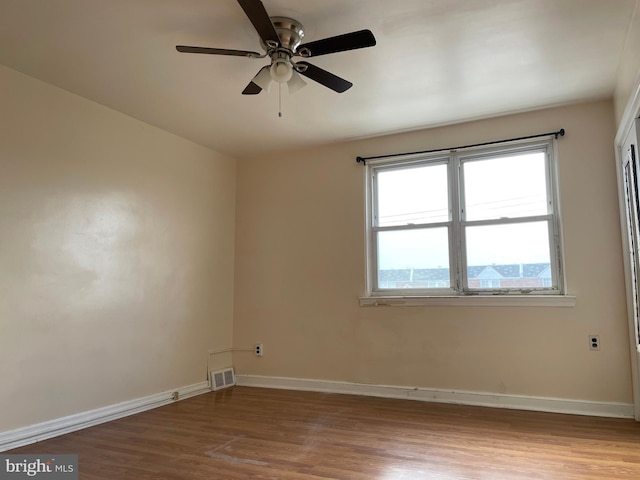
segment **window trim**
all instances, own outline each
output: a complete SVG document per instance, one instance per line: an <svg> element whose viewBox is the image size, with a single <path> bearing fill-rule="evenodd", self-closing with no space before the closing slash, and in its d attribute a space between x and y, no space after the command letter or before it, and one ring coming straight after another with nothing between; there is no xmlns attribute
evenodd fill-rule
<svg viewBox="0 0 640 480"><path fill-rule="evenodd" d="M525 304L571 306L575 305L575 298L567 295L563 250L563 242L558 175L557 140L552 134L547 137L508 142L492 146L473 147L426 154L415 154L399 157L369 160L365 167L365 213L366 217L365 264L367 295L360 298L360 305L403 305L426 304L502 305L506 304L521 305ZM536 220L548 222L551 267L557 280L555 288L542 287L538 288L506 289L469 288L467 274L461 266L466 265L466 249L464 235L464 226L488 224L503 225L514 223L528 223ZM545 178L548 197L547 214L513 219L466 221L462 208L463 202L463 164L470 161L513 155L523 151L545 151ZM436 289L377 289L378 270L377 260L377 231L407 230L413 228L434 228L449 227L450 288ZM410 226L377 227L375 223L376 207L376 172L386 170L428 164L444 164L448 164L449 221L426 225ZM473 302L461 299L476 298Z"/></svg>
<svg viewBox="0 0 640 480"><path fill-rule="evenodd" d="M359 296L359 306L364 307L377 306L394 307L439 306L482 307L576 307L576 297L571 295L526 295L508 294L506 295L476 295L428 296L393 296L389 295L369 296Z"/></svg>

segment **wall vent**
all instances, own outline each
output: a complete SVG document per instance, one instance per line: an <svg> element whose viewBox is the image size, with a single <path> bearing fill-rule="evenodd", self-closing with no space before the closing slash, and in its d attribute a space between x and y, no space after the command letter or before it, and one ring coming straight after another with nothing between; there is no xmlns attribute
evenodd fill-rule
<svg viewBox="0 0 640 480"><path fill-rule="evenodd" d="M233 366L225 369L217 371L210 371L210 382L211 390L214 391L220 390L220 389L235 385L235 378Z"/></svg>

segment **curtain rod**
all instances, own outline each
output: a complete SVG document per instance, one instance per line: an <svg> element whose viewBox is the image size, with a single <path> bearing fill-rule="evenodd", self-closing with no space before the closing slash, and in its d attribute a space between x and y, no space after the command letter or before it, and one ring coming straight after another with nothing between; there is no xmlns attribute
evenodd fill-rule
<svg viewBox="0 0 640 480"><path fill-rule="evenodd" d="M560 136L565 136L565 130L561 128L559 131L545 133L522 137L501 140L475 144L462 146L444 148L429 150L411 152L383 155L366 157L356 156L356 162L365 165L368 160L416 155L432 153L444 151L451 151L475 147L497 144L543 137L554 135L556 139Z"/></svg>

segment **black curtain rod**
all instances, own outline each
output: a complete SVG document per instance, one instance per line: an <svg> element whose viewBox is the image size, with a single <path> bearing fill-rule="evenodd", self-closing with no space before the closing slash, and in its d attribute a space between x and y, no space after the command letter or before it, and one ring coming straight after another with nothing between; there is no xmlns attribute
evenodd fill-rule
<svg viewBox="0 0 640 480"><path fill-rule="evenodd" d="M557 130L559 131L545 133L522 137L508 139L488 142L462 146L420 151L401 153L375 156L365 157L356 156L356 162L365 164L369 160L384 158L390 158L408 156L432 153L444 151L452 151L462 149L510 142L515 141L525 140L553 135L557 138L566 134L564 129Z"/></svg>

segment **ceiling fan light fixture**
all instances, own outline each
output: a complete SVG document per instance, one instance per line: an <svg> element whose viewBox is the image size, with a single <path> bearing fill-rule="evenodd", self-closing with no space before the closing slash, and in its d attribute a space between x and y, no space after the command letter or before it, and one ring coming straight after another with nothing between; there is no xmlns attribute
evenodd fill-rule
<svg viewBox="0 0 640 480"><path fill-rule="evenodd" d="M308 84L304 80L297 72L293 71L291 78L287 83L288 89L289 94L293 94Z"/></svg>
<svg viewBox="0 0 640 480"><path fill-rule="evenodd" d="M272 77L269 68L265 66L260 71L252 81L257 85L263 90L269 92L272 82Z"/></svg>
<svg viewBox="0 0 640 480"><path fill-rule="evenodd" d="M293 74L293 67L288 60L279 58L279 59L274 60L270 68L270 72L272 80L278 83L286 83L292 78Z"/></svg>

